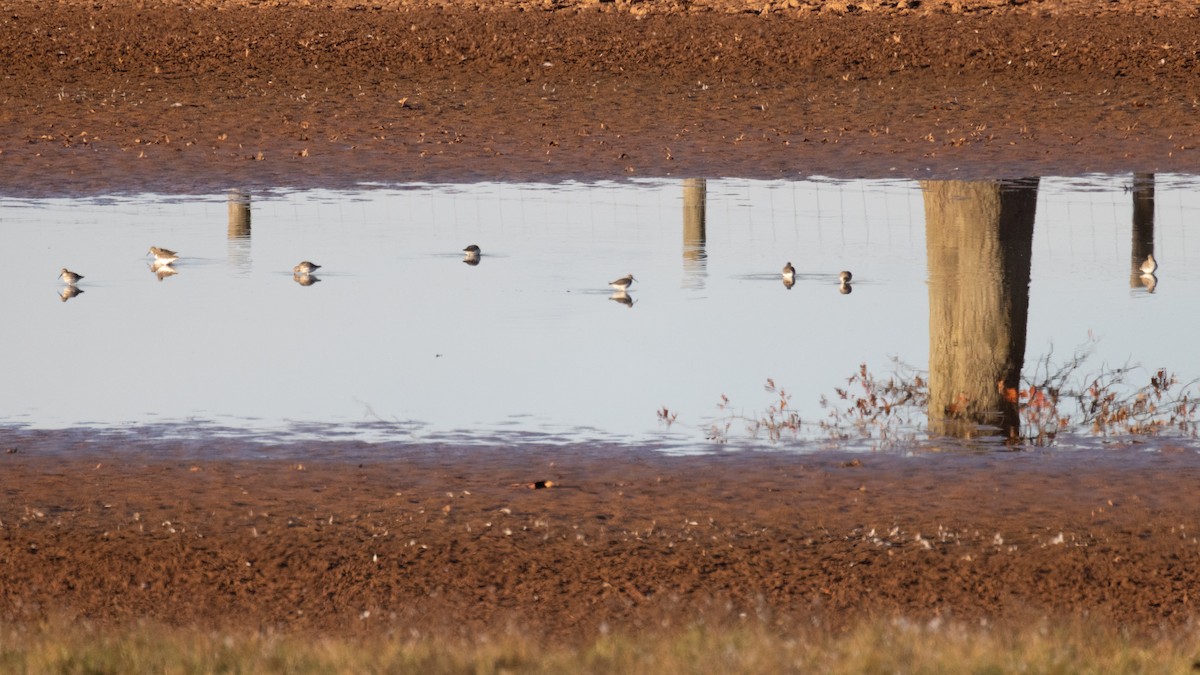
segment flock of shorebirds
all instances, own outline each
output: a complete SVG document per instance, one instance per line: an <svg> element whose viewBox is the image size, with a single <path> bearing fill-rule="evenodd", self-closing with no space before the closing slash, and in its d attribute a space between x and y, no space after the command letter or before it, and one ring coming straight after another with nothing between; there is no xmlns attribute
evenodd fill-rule
<svg viewBox="0 0 1200 675"><path fill-rule="evenodd" d="M156 246L150 246L148 252L153 258L150 264L150 268L156 275L160 281L177 273L171 265L180 259L176 251ZM85 277L64 267L61 269L59 277L66 285L60 292L60 297L63 302L84 292L77 283ZM320 281L313 273L322 266L309 261L303 261L293 267L293 279L301 285L308 286Z"/></svg>
<svg viewBox="0 0 1200 675"><path fill-rule="evenodd" d="M782 281L785 287L790 290L794 286L797 272L791 262L787 262L782 270ZM850 282L853 275L849 270L844 270L839 273L839 291L843 294L848 294L852 292L852 288Z"/></svg>
<svg viewBox="0 0 1200 675"><path fill-rule="evenodd" d="M179 259L178 253L168 249L150 245L148 255L154 256L150 266L160 280L177 273L171 265ZM632 273L609 282L609 286L616 291L610 298L631 307L634 301L627 292L636 280ZM320 281L314 274L322 266L306 260L293 267L293 279L304 287ZM61 271L59 277L66 285L60 294L63 302L83 292L76 284L85 277L64 267ZM463 262L472 265L478 265L482 256L480 246L472 244L463 249L464 257ZM796 283L796 270L789 260L782 270L782 280L785 287L789 289ZM841 293L847 294L851 292L850 281L853 275L848 271L841 271L839 275L839 288ZM1152 255L1147 263L1153 263Z"/></svg>

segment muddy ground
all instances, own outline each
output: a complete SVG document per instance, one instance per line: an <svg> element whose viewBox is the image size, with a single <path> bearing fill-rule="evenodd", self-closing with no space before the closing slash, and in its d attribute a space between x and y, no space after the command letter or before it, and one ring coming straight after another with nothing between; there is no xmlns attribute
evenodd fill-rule
<svg viewBox="0 0 1200 675"><path fill-rule="evenodd" d="M285 186L348 186L360 181L558 180L682 176L994 177L1136 171L1200 173L1200 23L1193 3L1175 2L812 2L499 2L484 11L458 2L252 2L248 0L0 2L0 195L25 196L157 191L184 193ZM147 617L172 623L353 633L480 635L512 629L559 638L587 637L602 629L675 625L697 619L843 625L861 616L992 618L1008 615L1086 613L1141 627L1183 624L1196 616L1200 465L1192 449L926 456L922 458L746 455L678 458L611 448L346 449L330 443L291 449L287 458L232 459L218 441L183 458L164 442L159 451L4 431L0 459L0 618L30 619L57 613L118 622Z"/></svg>
<svg viewBox="0 0 1200 675"><path fill-rule="evenodd" d="M367 633L476 639L512 632L555 640L592 639L604 630L647 630L693 623L761 622L781 630L815 623L837 629L866 616L973 621L1035 616L1089 616L1139 629L1179 626L1195 618L1200 590L1200 465L1193 450L1170 447L1151 454L1137 446L1085 453L870 455L735 454L685 458L618 448L347 447L333 442L262 450L262 457L237 459L219 442L184 453L94 447L86 440L64 453L48 433L39 439L21 438L14 453L1 454L0 553L6 583L0 586L0 617L23 620L62 615L118 623L147 618L172 624L343 634Z"/></svg>
<svg viewBox="0 0 1200 675"><path fill-rule="evenodd" d="M795 0L765 4L729 0L646 2L499 1L483 12L460 3L411 0L296 2L125 0L110 2L0 0L0 193L32 195L121 191L212 192L232 187L337 186L363 181L584 180L674 176L810 177L984 177L1136 171L1200 172L1200 20L1194 4L1178 0L865 2L847 14L842 3Z"/></svg>

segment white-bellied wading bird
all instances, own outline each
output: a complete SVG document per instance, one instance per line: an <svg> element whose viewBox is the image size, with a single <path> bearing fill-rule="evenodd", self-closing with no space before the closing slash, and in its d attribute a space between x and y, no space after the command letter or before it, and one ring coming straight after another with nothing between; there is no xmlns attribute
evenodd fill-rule
<svg viewBox="0 0 1200 675"><path fill-rule="evenodd" d="M170 264L178 260L178 255L175 251L155 246L150 246L148 253L154 256L154 263L160 265Z"/></svg>
<svg viewBox="0 0 1200 675"><path fill-rule="evenodd" d="M471 264L476 264L479 262L481 255L481 250L479 246L474 244L471 244L463 249L464 255L464 262Z"/></svg>
<svg viewBox="0 0 1200 675"><path fill-rule="evenodd" d="M80 280L84 278L82 275L72 272L65 268L62 268L60 272L59 278L66 283L73 286Z"/></svg>
<svg viewBox="0 0 1200 675"><path fill-rule="evenodd" d="M790 261L785 264L782 270L782 276L784 280L794 280L795 275L796 271L791 262Z"/></svg>
<svg viewBox="0 0 1200 675"><path fill-rule="evenodd" d="M632 284L636 280L632 274L627 275L627 276L611 281L609 285L616 290L624 292L628 290Z"/></svg>
<svg viewBox="0 0 1200 675"><path fill-rule="evenodd" d="M841 284L846 284L850 282L852 278L852 273L847 270L842 270L839 275L839 280Z"/></svg>
<svg viewBox="0 0 1200 675"><path fill-rule="evenodd" d="M1158 267L1157 262L1152 254L1149 254L1146 259L1139 268L1142 274L1154 274Z"/></svg>
<svg viewBox="0 0 1200 675"><path fill-rule="evenodd" d="M302 261L293 268L293 273L296 275L309 275L322 266L308 261Z"/></svg>

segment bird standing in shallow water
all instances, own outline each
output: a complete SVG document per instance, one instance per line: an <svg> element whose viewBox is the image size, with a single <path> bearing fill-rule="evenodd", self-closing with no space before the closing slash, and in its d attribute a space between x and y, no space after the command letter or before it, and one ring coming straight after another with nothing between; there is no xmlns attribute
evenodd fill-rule
<svg viewBox="0 0 1200 675"><path fill-rule="evenodd" d="M1149 254L1146 259L1139 268L1142 274L1154 274L1158 267L1157 262L1152 254Z"/></svg>
<svg viewBox="0 0 1200 675"><path fill-rule="evenodd" d="M839 279L841 284L846 284L850 282L852 278L852 273L846 270L842 270L839 275Z"/></svg>
<svg viewBox="0 0 1200 675"><path fill-rule="evenodd" d="M477 264L481 256L481 250L479 246L474 244L471 244L463 249L464 255L464 262L471 264Z"/></svg>
<svg viewBox="0 0 1200 675"><path fill-rule="evenodd" d="M610 282L610 286L615 289L622 292L627 291L632 284L636 280L632 274L626 276Z"/></svg>
<svg viewBox="0 0 1200 675"><path fill-rule="evenodd" d="M793 280L795 276L795 269L790 261L785 264L782 270L782 276L784 280Z"/></svg>
<svg viewBox="0 0 1200 675"><path fill-rule="evenodd" d="M168 265L178 260L178 254L174 251L167 249L154 246L150 246L148 253L154 256L154 263L157 265Z"/></svg>
<svg viewBox="0 0 1200 675"><path fill-rule="evenodd" d="M80 280L84 278L83 276L70 271L66 268L62 268L59 277L63 281L69 285L73 286Z"/></svg>
<svg viewBox="0 0 1200 675"><path fill-rule="evenodd" d="M309 275L322 266L308 261L302 261L293 268L293 273L296 275Z"/></svg>

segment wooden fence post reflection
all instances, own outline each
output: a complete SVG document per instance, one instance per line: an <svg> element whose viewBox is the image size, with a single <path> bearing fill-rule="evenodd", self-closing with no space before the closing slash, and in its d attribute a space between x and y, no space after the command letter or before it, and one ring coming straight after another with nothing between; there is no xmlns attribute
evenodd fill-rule
<svg viewBox="0 0 1200 675"><path fill-rule="evenodd" d="M251 234L250 196L248 192L238 189L234 189L229 192L228 201L228 224L227 235L229 239L249 238Z"/></svg>
<svg viewBox="0 0 1200 675"><path fill-rule="evenodd" d="M250 205L251 199L249 192L239 189L234 189L229 191L227 206L227 237L228 259L235 268L249 269L250 265L251 217Z"/></svg>
<svg viewBox="0 0 1200 675"><path fill-rule="evenodd" d="M683 246L682 251L685 274L697 286L702 286L706 265L706 179L700 178L683 179Z"/></svg>
<svg viewBox="0 0 1200 675"><path fill-rule="evenodd" d="M1147 256L1154 253L1154 241L1155 195L1154 174L1134 174L1132 191L1133 207L1130 284L1131 288L1141 288L1144 284L1140 268Z"/></svg>
<svg viewBox="0 0 1200 675"><path fill-rule="evenodd" d="M1011 437L1019 433L1019 411L1013 393L1020 388L1026 338L1033 228L1039 180L1035 178L1004 182L928 181L921 182L925 208L929 285L930 338L929 415L931 431L959 437L1001 433Z"/></svg>

